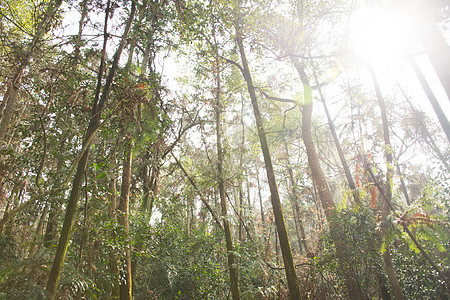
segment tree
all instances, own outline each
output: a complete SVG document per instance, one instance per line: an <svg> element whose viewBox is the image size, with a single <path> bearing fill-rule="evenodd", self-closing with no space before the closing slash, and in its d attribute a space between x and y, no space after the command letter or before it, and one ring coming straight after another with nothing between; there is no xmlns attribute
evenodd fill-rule
<svg viewBox="0 0 450 300"><path fill-rule="evenodd" d="M136 6L133 1L130 13L120 43L115 53L113 62L110 69L100 97L100 93L102 82L102 76L105 62L103 57L98 75L98 81L96 93L91 112L91 119L87 128L83 144L84 153L79 162L78 161L77 171L75 175L63 225L57 249L47 284L46 290L50 293L52 298L55 298L56 292L69 242L76 210L79 198L79 194L82 181L82 177L85 171L92 140L100 125L101 115L111 90L112 83L117 71L118 65L136 11ZM106 28L110 7L108 2L105 14L105 28ZM103 52L106 56L106 35L105 34Z"/></svg>
<svg viewBox="0 0 450 300"><path fill-rule="evenodd" d="M449 142L450 142L450 124L447 118L435 96L433 92L427 82L423 74L419 68L415 60L411 56L410 61L411 65L428 99L431 104L446 135ZM449 51L450 54L450 48Z"/></svg>
<svg viewBox="0 0 450 300"><path fill-rule="evenodd" d="M330 231L334 230L333 212L335 209L335 205L325 177L322 170L314 144L311 131L311 123L313 103L311 87L303 66L293 58L291 58L303 84L304 96L304 100L305 104L302 108L302 136L308 157L308 161L312 177L316 185L320 200L330 227ZM349 262L350 257L346 257L348 252L346 248L348 245L342 244L339 240L335 240L336 250L338 259L344 271L347 289L348 289L349 298L362 299L363 295L355 272Z"/></svg>
<svg viewBox="0 0 450 300"><path fill-rule="evenodd" d="M291 249L286 228L282 209L271 158L262 121L261 115L259 109L255 91L244 49L243 40L240 31L240 20L239 22L240 14L235 17L236 40L241 58L243 75L246 82L252 105L256 123L257 130L263 154L271 195L271 200L281 249L282 253L289 290L289 295L290 299L301 299L301 296Z"/></svg>
<svg viewBox="0 0 450 300"><path fill-rule="evenodd" d="M441 5L440 1L434 1L430 2L421 0L416 0L412 3L412 11L417 15L414 15L418 22L416 31L421 43L428 55L431 63L446 93L449 100L450 100L450 72L448 71L450 67L449 63L450 59L450 49L444 37L435 24L439 21L439 10L441 9ZM411 3L409 3L405 5L411 5Z"/></svg>
<svg viewBox="0 0 450 300"><path fill-rule="evenodd" d="M369 70L374 84L376 95L380 109L382 122L386 161L387 166L386 179L384 194L386 197L386 201L383 206L381 216L382 220L386 218L390 211L392 196L392 184L394 172L393 157L393 151L390 139L389 129L386 106L382 96L379 84L373 68L369 65ZM389 281L393 289L396 299L405 299L399 283L392 263L390 246L388 244L383 254L384 262ZM382 236L385 236L386 232L386 227L381 232Z"/></svg>
<svg viewBox="0 0 450 300"><path fill-rule="evenodd" d="M130 187L133 146L133 140L131 134L128 134L125 140L125 145L123 161L123 168L122 183L120 195L120 199L118 205L119 224L123 229L123 234L126 242L125 247L125 255L121 257L121 267L122 265L120 276L120 299L132 299L131 256L131 250L129 234L129 223L128 219L129 213L129 207Z"/></svg>

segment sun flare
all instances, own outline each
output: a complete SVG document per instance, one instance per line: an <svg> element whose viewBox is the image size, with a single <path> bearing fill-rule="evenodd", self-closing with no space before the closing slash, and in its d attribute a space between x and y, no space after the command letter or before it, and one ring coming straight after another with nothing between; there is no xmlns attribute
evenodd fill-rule
<svg viewBox="0 0 450 300"><path fill-rule="evenodd" d="M350 28L349 40L351 51L363 59L378 62L385 61L397 56L405 54L409 48L414 37L412 27L411 18L406 14L398 9L391 7L368 6L360 9L355 13L351 21Z"/></svg>

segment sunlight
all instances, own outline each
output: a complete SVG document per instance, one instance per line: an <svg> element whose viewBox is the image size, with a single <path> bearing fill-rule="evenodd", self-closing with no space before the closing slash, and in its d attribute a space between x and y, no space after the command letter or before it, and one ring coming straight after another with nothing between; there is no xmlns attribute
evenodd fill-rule
<svg viewBox="0 0 450 300"><path fill-rule="evenodd" d="M400 10L392 7L368 6L361 9L354 14L350 24L349 41L349 45L352 52L353 52L364 60L380 63L400 55L404 55L414 37L412 27L413 23L411 19L407 14Z"/></svg>

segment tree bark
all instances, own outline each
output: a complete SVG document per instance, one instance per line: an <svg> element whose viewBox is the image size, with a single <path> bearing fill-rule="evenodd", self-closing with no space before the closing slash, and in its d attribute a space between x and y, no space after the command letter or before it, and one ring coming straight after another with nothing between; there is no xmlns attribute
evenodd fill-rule
<svg viewBox="0 0 450 300"><path fill-rule="evenodd" d="M120 199L118 205L118 222L122 229L123 238L125 238L125 256L119 257L120 263L122 265L120 277L120 300L132 300L131 255L129 233L129 224L128 220L129 210L130 183L131 179L132 151L133 147L133 140L130 134L126 139L123 161L123 169L121 191Z"/></svg>
<svg viewBox="0 0 450 300"><path fill-rule="evenodd" d="M239 195L239 209L238 207L239 215L239 240L242 244L243 240L243 231L244 223L243 219L244 211L244 204L243 197L244 199L243 190L243 178L244 174L243 169L243 164L245 145L245 128L243 120L243 104L242 102L241 116L240 114L241 134L241 138L239 158L239 168L238 173L239 171L238 177L239 191L238 189Z"/></svg>
<svg viewBox="0 0 450 300"><path fill-rule="evenodd" d="M265 163L266 170L271 196L271 200L282 253L288 285L290 297L290 299L295 300L301 299L301 295L291 249L290 243L288 237L278 189L272 163L270 152L266 137L254 87L244 49L242 37L240 31L240 26L238 20L239 16L235 16L236 40L241 58L243 75L246 82L248 91L250 96L256 123L257 130Z"/></svg>
<svg viewBox="0 0 450 300"><path fill-rule="evenodd" d="M115 171L117 163L116 162L116 154L114 153L112 158L111 176L109 184L109 207L108 214L111 221L114 225L117 221L117 215L116 211L117 207L116 190L116 175ZM114 250L115 249L111 249L109 255L109 266L108 264L111 276L116 280L112 280L111 285L111 299L119 299L120 295L119 271L119 267L116 254ZM116 239L116 233L114 229L111 232L112 238Z"/></svg>
<svg viewBox="0 0 450 300"><path fill-rule="evenodd" d="M232 239L231 231L227 213L227 203L223 175L223 160L222 137L221 113L222 111L221 88L219 57L216 57L214 69L215 69L216 89L216 132L217 154L218 158L217 165L219 193L220 199L223 222L223 226L225 233L226 246L231 286L231 291L233 300L237 300L240 299L238 280L238 272Z"/></svg>

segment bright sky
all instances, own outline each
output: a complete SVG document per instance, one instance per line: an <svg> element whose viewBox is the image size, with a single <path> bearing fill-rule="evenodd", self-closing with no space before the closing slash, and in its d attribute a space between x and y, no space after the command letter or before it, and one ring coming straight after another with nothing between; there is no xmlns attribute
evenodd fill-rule
<svg viewBox="0 0 450 300"><path fill-rule="evenodd" d="M435 115L410 65L406 61L405 56L408 52L415 53L422 53L416 59L435 95L447 116L450 120L450 102L424 51L421 47L414 29L421 25L419 8L413 6L405 8L400 1L390 1L399 5L366 5L357 10L350 22L350 48L365 61L371 61L378 71L380 71L384 82L389 85L394 86L396 80L408 86L404 87L409 90L409 95L414 96L411 100L423 110L435 118ZM447 32L443 31L444 37Z"/></svg>

